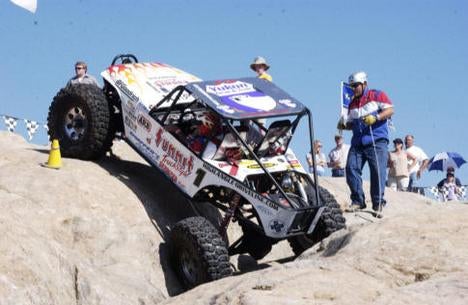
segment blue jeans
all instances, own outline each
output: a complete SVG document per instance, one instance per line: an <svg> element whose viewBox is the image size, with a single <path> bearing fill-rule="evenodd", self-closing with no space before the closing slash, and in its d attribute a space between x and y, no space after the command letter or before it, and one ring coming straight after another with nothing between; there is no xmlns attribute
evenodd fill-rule
<svg viewBox="0 0 468 305"><path fill-rule="evenodd" d="M417 185L417 174L418 173L414 172L410 174L409 179L408 191L412 192L413 191L413 187L416 187Z"/></svg>
<svg viewBox="0 0 468 305"><path fill-rule="evenodd" d="M386 172L388 156L388 140L384 139L380 139L375 142L375 152L372 144L364 146L360 145L351 147L349 151L346 169L346 180L351 192L351 196L352 204L362 205L360 206L365 208L365 198L362 185L362 170L366 162L369 162L370 174L370 181L371 185L370 190L373 207L375 209L379 208L379 203L385 204L384 198L383 200L386 181Z"/></svg>
<svg viewBox="0 0 468 305"><path fill-rule="evenodd" d="M345 175L345 169L332 169L332 177L344 177Z"/></svg>

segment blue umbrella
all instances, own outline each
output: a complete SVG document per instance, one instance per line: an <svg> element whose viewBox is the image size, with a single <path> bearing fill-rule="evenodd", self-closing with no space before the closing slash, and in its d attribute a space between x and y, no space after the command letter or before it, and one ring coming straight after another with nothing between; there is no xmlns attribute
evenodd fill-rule
<svg viewBox="0 0 468 305"><path fill-rule="evenodd" d="M430 159L429 171L436 170L442 171L446 171L448 167L458 168L466 162L463 157L459 154L455 152L442 152L435 155L435 156Z"/></svg>

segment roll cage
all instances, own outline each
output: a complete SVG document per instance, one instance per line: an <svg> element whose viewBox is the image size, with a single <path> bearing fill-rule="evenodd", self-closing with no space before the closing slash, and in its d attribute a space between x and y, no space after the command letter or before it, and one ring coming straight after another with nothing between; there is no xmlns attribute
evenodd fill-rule
<svg viewBox="0 0 468 305"><path fill-rule="evenodd" d="M211 103L207 103L203 96L195 96L193 101L184 103L177 103L184 94L194 95L187 85L183 85L175 88L153 107L149 110L149 115L161 123L164 127L168 118L171 113L180 111L180 115L183 115L184 111L194 106L199 107L199 109L209 109L217 114L228 129L242 145L242 148L247 151L264 173L287 201L291 207L295 206L287 194L278 182L262 163L260 159L263 155L258 155L261 150L262 146L266 141L269 131L276 122L272 123L268 129L263 124L259 123L259 119L265 119L265 116L256 117L252 116L245 120L240 119L236 120L231 118L227 118L213 108ZM234 125L234 121L244 122L248 121L253 124L266 133L260 145L253 149L249 146ZM313 151L312 144L314 140L313 125L313 118L309 109L305 106L300 112L294 114L295 118L290 124L289 128L283 130L283 132L275 135L274 142L287 132L291 133L286 143L282 143L285 147L285 152L295 131L301 119L306 115L308 123L310 147L310 151ZM318 206L321 206L318 184L318 177L316 173L316 161L315 154L312 153L313 173L313 183L315 190L315 199ZM291 114L278 114L269 116L267 118L275 118L291 116ZM158 108L168 102L169 106Z"/></svg>

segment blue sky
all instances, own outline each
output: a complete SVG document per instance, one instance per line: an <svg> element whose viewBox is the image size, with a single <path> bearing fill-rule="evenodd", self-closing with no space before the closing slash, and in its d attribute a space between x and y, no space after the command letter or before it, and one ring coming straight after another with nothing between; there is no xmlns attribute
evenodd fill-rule
<svg viewBox="0 0 468 305"><path fill-rule="evenodd" d="M456 151L468 158L468 140L465 121L468 111L466 94L468 86L468 2L464 1L267 1L167 1L39 0L36 14L32 14L6 1L0 1L0 56L3 60L0 70L0 113L25 118L45 121L51 99L73 74L73 64L78 58L88 62L90 73L96 76L109 65L114 55L127 52L135 53L141 61L159 61L171 64L207 80L214 79L250 76L249 64L256 55L263 55L270 63L274 82L307 105L315 116L316 136L323 141L326 153L333 147L333 137L339 110L340 84L352 71L363 70L368 73L370 87L384 90L394 102L396 130L391 137L401 137L408 133L414 134L416 141L430 156L440 151ZM440 179L441 173L431 173L423 177L422 184L432 184ZM305 141L295 141L295 150L303 156L307 149ZM468 183L468 164L457 173L464 183ZM47 140L42 130L35 141L44 144Z"/></svg>

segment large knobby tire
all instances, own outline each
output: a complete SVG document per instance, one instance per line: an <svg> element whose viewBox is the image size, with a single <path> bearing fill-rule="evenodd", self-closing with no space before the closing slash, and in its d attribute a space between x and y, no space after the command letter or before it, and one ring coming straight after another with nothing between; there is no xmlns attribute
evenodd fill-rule
<svg viewBox="0 0 468 305"><path fill-rule="evenodd" d="M115 131L112 124L110 116L110 108L102 89L96 86L79 84L66 87L60 90L54 98L49 110L48 117L48 126L50 139L59 139L61 152L64 157L69 157L90 160L97 159L102 156L110 149Z"/></svg>
<svg viewBox="0 0 468 305"><path fill-rule="evenodd" d="M299 255L307 249L319 242L333 233L346 227L346 222L341 209L334 196L325 189L319 186L319 193L321 202L325 207L317 224L316 227L312 233L308 235L301 235L289 238L288 241L295 255Z"/></svg>
<svg viewBox="0 0 468 305"><path fill-rule="evenodd" d="M229 260L227 245L210 221L202 217L197 216L184 219L176 224L172 229L170 242L171 248L171 256L172 264L184 288L190 289L203 283L219 279L231 275L232 271Z"/></svg>

